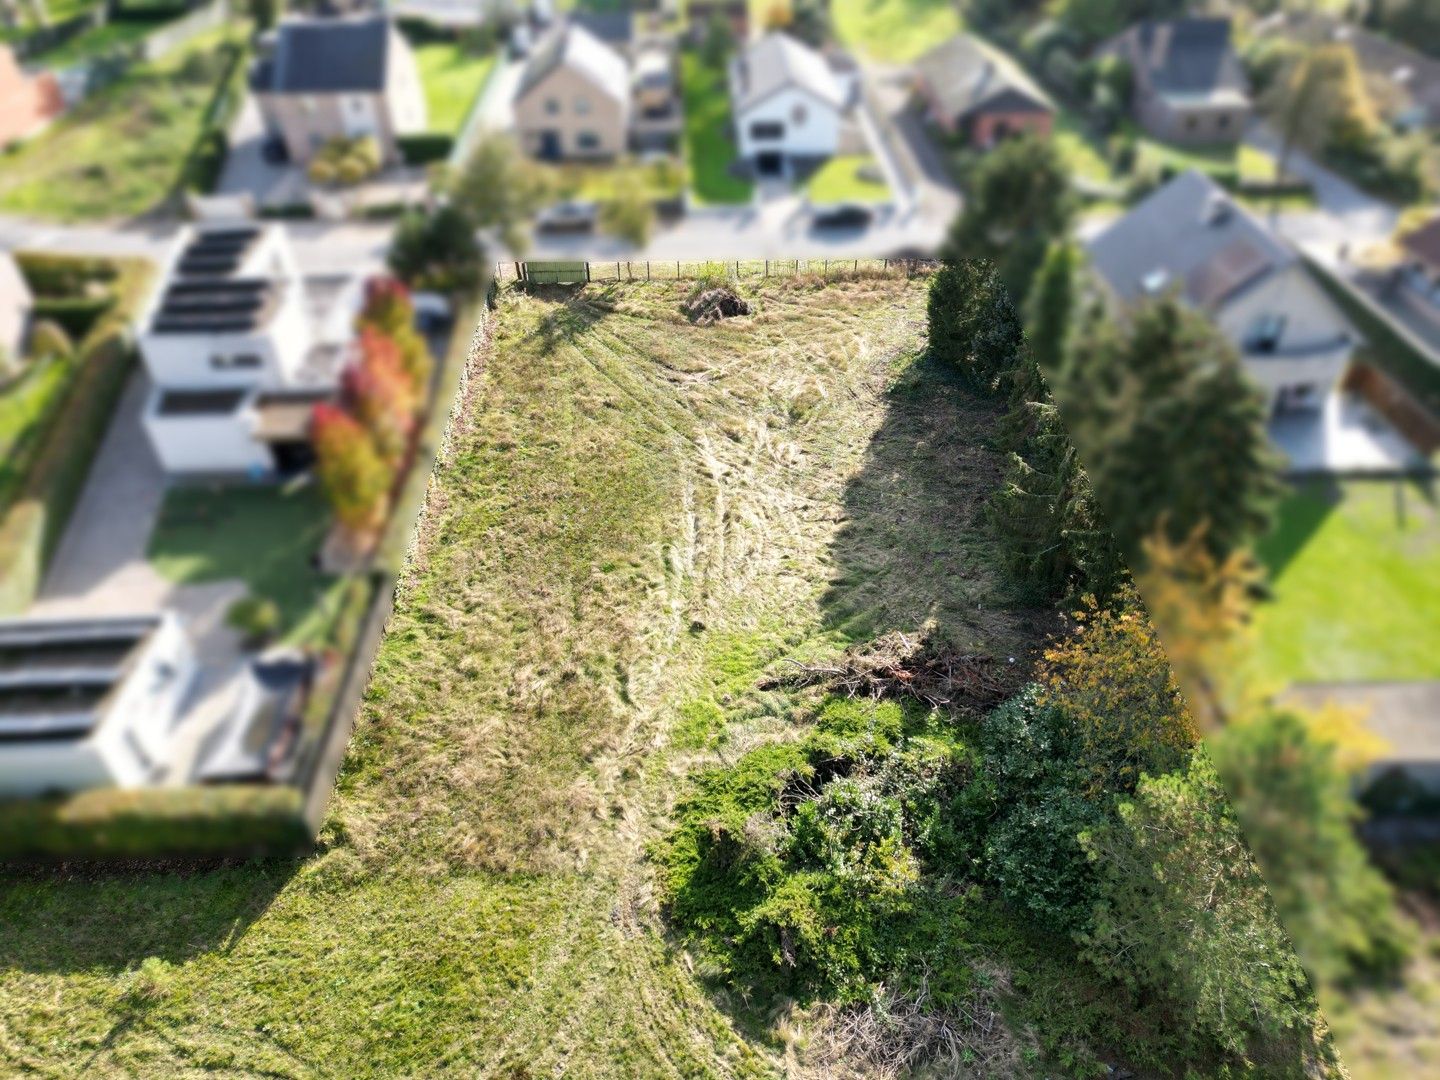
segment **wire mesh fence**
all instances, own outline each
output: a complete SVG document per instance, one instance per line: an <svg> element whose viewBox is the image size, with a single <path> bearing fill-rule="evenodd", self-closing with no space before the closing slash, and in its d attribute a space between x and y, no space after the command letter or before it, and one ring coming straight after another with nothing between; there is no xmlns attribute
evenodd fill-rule
<svg viewBox="0 0 1440 1080"><path fill-rule="evenodd" d="M838 259L825 258L793 259L711 260L630 260L508 261L495 264L496 282L521 282L533 284L563 284L668 281L692 281L709 279L754 280L776 277L816 276L827 279L866 276L911 277L930 273L940 264L935 260L919 259L865 258Z"/></svg>

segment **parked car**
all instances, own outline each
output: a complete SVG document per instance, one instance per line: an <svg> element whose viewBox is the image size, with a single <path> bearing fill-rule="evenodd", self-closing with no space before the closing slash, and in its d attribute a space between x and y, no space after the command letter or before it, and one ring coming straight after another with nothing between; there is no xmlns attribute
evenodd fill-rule
<svg viewBox="0 0 1440 1080"><path fill-rule="evenodd" d="M509 53L512 59L521 59L529 56L533 43L533 35L529 27L523 24L518 24L512 28L509 37Z"/></svg>
<svg viewBox="0 0 1440 1080"><path fill-rule="evenodd" d="M816 230L862 230L868 228L874 219L874 211L869 207L859 204L844 204L839 206L817 211L812 219L812 228Z"/></svg>
<svg viewBox="0 0 1440 1080"><path fill-rule="evenodd" d="M568 200L542 210L537 216L536 225L537 231L544 233L580 233L593 231L598 218L598 206L595 202Z"/></svg>
<svg viewBox="0 0 1440 1080"><path fill-rule="evenodd" d="M276 165L283 165L289 163L289 155L284 141L279 135L273 135L266 138L262 144L261 149L262 158L267 164Z"/></svg>

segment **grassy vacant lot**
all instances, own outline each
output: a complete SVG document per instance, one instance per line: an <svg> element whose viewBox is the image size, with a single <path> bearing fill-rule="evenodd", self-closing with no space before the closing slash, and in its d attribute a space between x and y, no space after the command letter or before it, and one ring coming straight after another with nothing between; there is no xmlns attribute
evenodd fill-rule
<svg viewBox="0 0 1440 1080"><path fill-rule="evenodd" d="M454 135L460 131L495 62L495 54L476 55L457 42L432 42L415 46L414 50L425 94L429 131Z"/></svg>
<svg viewBox="0 0 1440 1080"><path fill-rule="evenodd" d="M830 7L836 35L846 47L880 61L898 63L909 62L962 29L956 0L835 0Z"/></svg>
<svg viewBox="0 0 1440 1080"><path fill-rule="evenodd" d="M871 155L845 155L830 159L811 176L806 185L806 192L811 201L817 203L862 202L881 202L889 196L889 189L884 182L871 179L861 174L878 169L877 161Z"/></svg>
<svg viewBox="0 0 1440 1080"><path fill-rule="evenodd" d="M1011 656L1034 638L996 573L976 497L995 483L1000 465L985 443L994 415L937 369L913 362L923 334L924 283L885 279L819 286L800 278L765 284L756 315L709 328L691 326L677 312L687 286L665 283L500 296L492 359L468 383L338 788L320 854L308 861L188 872L27 875L0 884L0 1073L297 1076L763 1076L798 1067L808 1021L717 994L664 933L645 853L691 772L790 733L782 704L755 682L780 657L815 657L889 629L930 627L959 646ZM1037 946L1016 979L1034 1001L1064 998L1066 973ZM1018 931L992 928L975 946L1015 953Z"/></svg>
<svg viewBox="0 0 1440 1080"><path fill-rule="evenodd" d="M283 639L296 644L321 640L338 600L339 581L317 573L310 558L321 548L329 522L329 513L320 494L312 488L296 490L270 486L240 487L228 485L221 487L182 487L168 492L150 542L148 558L159 573L177 583L188 584L237 578L245 582L253 595L273 600L281 610Z"/></svg>
<svg viewBox="0 0 1440 1080"><path fill-rule="evenodd" d="M1261 545L1258 553L1273 575L1274 602L1260 607L1256 619L1258 635L1257 674L1280 682L1440 678L1440 550L1440 516L1434 490L1407 482L1355 480L1336 484L1315 481L1296 490L1281 504L1274 533Z"/></svg>
<svg viewBox="0 0 1440 1080"><path fill-rule="evenodd" d="M214 97L223 70L222 42L243 40L247 24L241 23L203 36L152 64L138 65L117 83L94 95L14 153L0 157L0 211L67 220L128 217L153 209L174 192L185 162L201 130L207 107Z"/></svg>
<svg viewBox="0 0 1440 1080"><path fill-rule="evenodd" d="M694 195L703 203L745 203L751 198L752 186L748 181L732 176L728 170L735 159L736 149L729 134L731 123L729 102L724 70L708 65L698 53L687 51L681 56L681 77L684 111L684 145Z"/></svg>

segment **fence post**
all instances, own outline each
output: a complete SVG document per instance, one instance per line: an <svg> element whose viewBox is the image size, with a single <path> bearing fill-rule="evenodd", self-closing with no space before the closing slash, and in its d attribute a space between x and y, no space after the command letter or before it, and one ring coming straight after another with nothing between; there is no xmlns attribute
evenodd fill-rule
<svg viewBox="0 0 1440 1080"><path fill-rule="evenodd" d="M585 264L586 277L586 281L588 284L591 280L591 275L590 264L587 260Z"/></svg>
<svg viewBox="0 0 1440 1080"><path fill-rule="evenodd" d="M648 259L646 262L646 280L648 283L651 279L650 265L650 261Z"/></svg>
<svg viewBox="0 0 1440 1080"><path fill-rule="evenodd" d="M680 262L678 259L676 262L676 272L675 277L677 281L680 280Z"/></svg>
<svg viewBox="0 0 1440 1080"><path fill-rule="evenodd" d="M768 278L768 274L769 262L768 258L764 260L764 266L762 274L762 277Z"/></svg>

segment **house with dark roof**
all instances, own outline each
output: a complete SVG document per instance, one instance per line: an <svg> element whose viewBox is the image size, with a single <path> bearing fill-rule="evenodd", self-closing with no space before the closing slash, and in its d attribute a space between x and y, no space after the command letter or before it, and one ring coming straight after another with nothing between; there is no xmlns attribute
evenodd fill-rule
<svg viewBox="0 0 1440 1080"><path fill-rule="evenodd" d="M626 56L577 21L568 20L554 26L532 52L521 75L513 104L516 134L528 155L544 160L616 158L628 149L632 105L631 68Z"/></svg>
<svg viewBox="0 0 1440 1080"><path fill-rule="evenodd" d="M1256 24L1255 31L1258 35L1279 37L1307 45L1340 44L1350 48L1364 77L1371 98L1385 120L1399 130L1411 130L1423 127L1440 128L1440 60L1420 52L1403 43L1333 17L1311 12L1278 12Z"/></svg>
<svg viewBox="0 0 1440 1080"><path fill-rule="evenodd" d="M1271 415L1317 412L1338 386L1360 341L1358 332L1310 274L1299 254L1204 173L1192 169L1160 188L1088 243L1088 257L1098 279L1121 310L1149 299L1173 295L1209 318L1236 347L1249 375L1264 394Z"/></svg>
<svg viewBox="0 0 1440 1080"><path fill-rule="evenodd" d="M1026 132L1046 138L1051 132L1056 109L1049 97L1017 62L1000 50L972 34L958 34L920 57L914 64L914 83L917 96L924 102L929 120L947 133L963 135L975 148L987 149L1006 137Z"/></svg>
<svg viewBox="0 0 1440 1080"><path fill-rule="evenodd" d="M292 161L305 165L321 147L338 138L374 137L386 164L400 163L399 136L424 132L427 122L424 93L413 52L388 15L371 13L359 16L292 18L280 22L272 43L253 64L249 81L269 135L282 141Z"/></svg>
<svg viewBox="0 0 1440 1080"><path fill-rule="evenodd" d="M785 176L835 155L841 146L848 117L858 98L858 83L853 65L842 56L825 54L783 32L771 31L748 46L731 59L728 77L738 156L759 176Z"/></svg>
<svg viewBox="0 0 1440 1080"><path fill-rule="evenodd" d="M318 280L302 278L282 226L215 222L185 228L177 238L155 292L138 320L137 344L152 388L142 418L152 449L168 474L266 477L290 474L311 463L309 420L314 404L334 397L348 353L363 284L357 276Z"/></svg>
<svg viewBox="0 0 1440 1080"><path fill-rule="evenodd" d="M1236 143L1242 136L1252 111L1250 87L1231 40L1231 26L1228 19L1194 17L1166 21L1146 20L1100 48L1099 55L1117 57L1127 63L1132 75L1132 109L1137 120L1147 132L1166 141L1189 144Z"/></svg>

